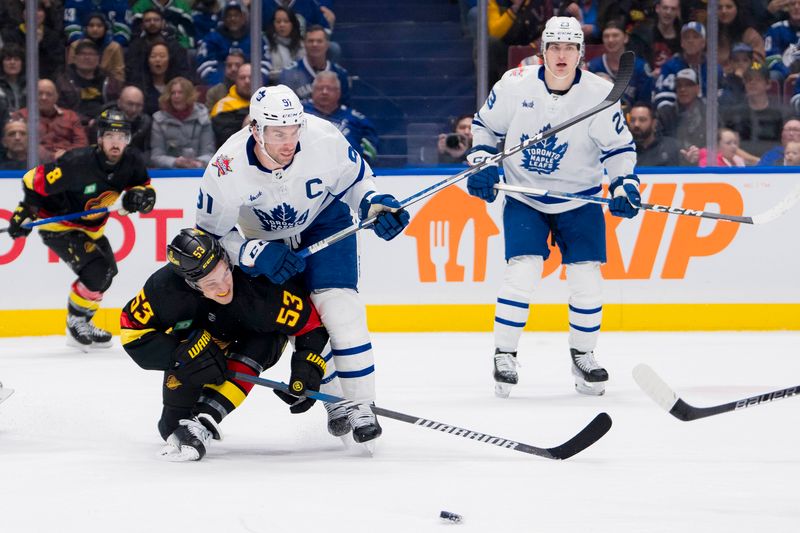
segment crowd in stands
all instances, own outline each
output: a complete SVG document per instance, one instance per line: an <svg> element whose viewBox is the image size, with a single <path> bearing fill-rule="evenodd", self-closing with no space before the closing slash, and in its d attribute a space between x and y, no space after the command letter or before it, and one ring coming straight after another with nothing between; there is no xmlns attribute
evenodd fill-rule
<svg viewBox="0 0 800 533"><path fill-rule="evenodd" d="M339 61L341 49L331 38L336 22L333 0L262 0L261 64L250 63L249 0L38 0L36 33L39 51L38 100L39 161L53 161L66 150L94 142L96 116L105 109L117 106L132 122L132 144L144 152L152 167L203 168L216 149L234 132L247 125L251 77L258 76L263 84L288 84L303 99L307 111L335 123L353 145L369 161L375 162L381 146L373 122L350 106L350 77ZM487 0L491 81L497 80L508 67L508 47L523 45L535 52L546 20L555 14L575 16L581 22L586 42L596 53L586 57L585 68L613 81L623 52L632 49L637 55L634 78L622 100L642 165L706 165L707 36L704 0ZM719 148L716 163L730 166L794 162L800 129L800 36L800 0L719 0L718 61L714 63L719 83ZM6 0L0 4L0 168L26 168L23 146L28 136L25 61L25 1ZM438 139L439 163L460 165L470 147L469 120L473 110L465 110ZM466 35L475 37L476 0L459 0Z"/></svg>
<svg viewBox="0 0 800 533"><path fill-rule="evenodd" d="M38 128L40 162L54 161L69 149L92 144L96 136L95 119L103 110L114 107L122 111L132 124L131 144L141 150L152 168L204 168L218 147L232 134L247 125L252 76L258 76L262 85L286 84L306 100L308 111L333 121L359 152L373 162L380 144L373 124L363 115L349 107L350 80L347 70L332 59L341 55L340 47L330 39L336 21L332 0L263 0L262 63L250 66L249 0L39 0L36 21L39 46L38 97ZM27 169L28 116L25 66L26 14L24 0L4 0L0 5L0 126L2 130L0 169ZM319 73L331 74L316 82Z"/></svg>

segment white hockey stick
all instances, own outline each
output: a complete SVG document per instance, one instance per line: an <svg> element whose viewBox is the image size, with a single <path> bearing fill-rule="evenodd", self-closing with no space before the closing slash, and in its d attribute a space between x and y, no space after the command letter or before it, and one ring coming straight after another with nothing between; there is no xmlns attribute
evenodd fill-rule
<svg viewBox="0 0 800 533"><path fill-rule="evenodd" d="M651 211L713 219L745 224L765 224L781 216L797 204L800 199L800 185L798 185L786 196L774 206L762 213L752 216L741 216L721 214L670 206L642 203L641 209ZM549 197L570 200L577 200L589 203L604 204L609 204L611 199L595 196L561 192L544 189L525 187L499 183L494 186L495 189L511 192L541 197Z"/></svg>
<svg viewBox="0 0 800 533"><path fill-rule="evenodd" d="M620 66L612 89L602 102L578 115L546 131L539 133L517 145L505 148L503 151L486 158L483 162L468 168L461 172L436 183L414 194L400 202L402 208L407 207L434 194L447 187L507 158L572 126L595 115L616 103L622 96L630 81L633 74L635 58L634 52L624 52L620 60ZM304 258L354 234L358 231L371 226L377 220L377 215L363 220L358 224L342 230L304 249L298 251L297 254Z"/></svg>

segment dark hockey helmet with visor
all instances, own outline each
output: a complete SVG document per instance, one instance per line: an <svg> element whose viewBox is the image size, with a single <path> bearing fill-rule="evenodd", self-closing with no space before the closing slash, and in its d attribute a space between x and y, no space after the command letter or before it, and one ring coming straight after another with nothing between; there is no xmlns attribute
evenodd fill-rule
<svg viewBox="0 0 800 533"><path fill-rule="evenodd" d="M97 122L97 127L98 135L101 136L107 132L122 132L128 135L131 135L131 124L122 111L112 108L104 110L98 117Z"/></svg>
<svg viewBox="0 0 800 533"><path fill-rule="evenodd" d="M173 271L194 287L197 282L209 274L221 260L231 265L226 252L216 238L196 228L185 228L177 235L167 247L167 257Z"/></svg>

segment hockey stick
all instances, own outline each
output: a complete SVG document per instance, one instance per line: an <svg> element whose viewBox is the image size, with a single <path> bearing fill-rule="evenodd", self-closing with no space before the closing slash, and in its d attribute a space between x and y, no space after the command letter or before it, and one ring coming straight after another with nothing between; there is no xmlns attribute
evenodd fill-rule
<svg viewBox="0 0 800 533"><path fill-rule="evenodd" d="M763 224L778 218L794 206L800 199L800 185L798 185L786 196L774 206L762 213L752 216L741 216L721 214L670 206L642 203L641 209L651 211L713 219L746 224ZM570 193L498 183L493 188L500 190L542 197L548 197L581 201L599 204L608 204L612 201L607 198L576 193Z"/></svg>
<svg viewBox="0 0 800 533"><path fill-rule="evenodd" d="M428 428L477 441L517 451L550 459L561 460L569 458L585 449L601 438L611 427L612 421L609 415L605 413L600 413L584 428L576 435L566 442L558 446L550 448L542 448L483 433L414 416L371 405L368 405L376 415ZM231 375L233 379L244 381L282 391L292 394L288 386L284 383L240 373L234 371ZM315 391L307 390L305 396L310 398L332 404L342 404L347 406L358 405L357 402Z"/></svg>
<svg viewBox="0 0 800 533"><path fill-rule="evenodd" d="M679 397L675 393L652 368L645 364L639 364L634 368L632 373L635 381L646 394L670 414L683 421L689 421L725 413L763 404L789 397L800 395L800 385L774 391L750 397L719 405L707 407L697 407L689 404Z"/></svg>
<svg viewBox="0 0 800 533"><path fill-rule="evenodd" d="M105 213L115 211L124 215L129 213L123 209L112 210L108 207L102 207L84 211L50 217L29 222L22 225L23 228L29 229L38 226L63 221L76 219L95 214ZM0 228L0 233L4 233L8 231L8 227L4 228Z"/></svg>
<svg viewBox="0 0 800 533"><path fill-rule="evenodd" d="M461 172L438 182L412 195L400 202L401 208L405 208L426 198L453 184L505 159L510 156L528 148L574 125L595 115L616 103L620 98L629 84L633 73L635 57L633 52L628 51L622 55L618 72L612 89L602 102L578 115L546 131L539 133L517 145L505 148L503 151L486 158L483 162L468 168ZM359 223L332 235L296 253L304 258L354 234L358 231L371 226L377 218L378 215L364 219Z"/></svg>

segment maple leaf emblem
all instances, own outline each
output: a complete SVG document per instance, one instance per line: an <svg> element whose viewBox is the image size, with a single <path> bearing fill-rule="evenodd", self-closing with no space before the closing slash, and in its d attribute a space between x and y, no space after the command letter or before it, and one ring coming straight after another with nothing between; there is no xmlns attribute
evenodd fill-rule
<svg viewBox="0 0 800 533"><path fill-rule="evenodd" d="M297 210L285 202L267 212L253 207L254 212L259 219L264 230L269 231L275 231L293 228L304 224L308 218L308 210L298 216Z"/></svg>
<svg viewBox="0 0 800 533"><path fill-rule="evenodd" d="M567 150L568 146L567 141L558 145L558 139L555 135L544 140L534 144L530 147L522 151L522 158L521 167L529 171L541 174L550 174L559 169L560 162ZM520 143L524 142L531 137L526 134L520 135ZM543 133L551 128L551 124L547 124L541 129L539 133Z"/></svg>

